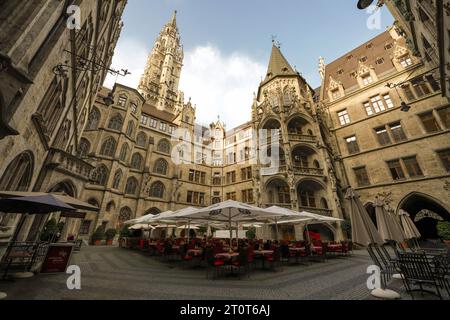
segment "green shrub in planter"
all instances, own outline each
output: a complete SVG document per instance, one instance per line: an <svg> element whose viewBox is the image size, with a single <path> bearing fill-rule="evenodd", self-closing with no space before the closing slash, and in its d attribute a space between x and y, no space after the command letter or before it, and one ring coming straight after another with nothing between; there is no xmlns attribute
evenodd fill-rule
<svg viewBox="0 0 450 320"><path fill-rule="evenodd" d="M99 226L93 234L92 237L92 242L101 241L105 239L105 232L104 227L100 226Z"/></svg>
<svg viewBox="0 0 450 320"><path fill-rule="evenodd" d="M255 240L256 234L256 233L254 229L251 229L247 231L246 234L247 239L253 240L254 238Z"/></svg>
<svg viewBox="0 0 450 320"><path fill-rule="evenodd" d="M437 225L437 229L439 237L443 240L450 241L450 222L444 221L439 221Z"/></svg>
<svg viewBox="0 0 450 320"><path fill-rule="evenodd" d="M113 240L117 233L116 229L108 229L105 233L106 240Z"/></svg>
<svg viewBox="0 0 450 320"><path fill-rule="evenodd" d="M54 235L59 231L58 228L56 220L53 218L46 223L41 234L40 239L42 241L46 242L51 240L53 236Z"/></svg>
<svg viewBox="0 0 450 320"><path fill-rule="evenodd" d="M122 226L124 227L120 230L119 237L120 239L129 237L131 236L131 232L128 227L129 226Z"/></svg>

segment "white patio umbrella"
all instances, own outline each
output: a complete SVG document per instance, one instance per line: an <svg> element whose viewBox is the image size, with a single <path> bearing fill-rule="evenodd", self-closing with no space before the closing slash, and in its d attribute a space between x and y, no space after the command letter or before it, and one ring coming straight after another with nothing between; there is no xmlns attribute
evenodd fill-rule
<svg viewBox="0 0 450 320"><path fill-rule="evenodd" d="M267 212L263 209L247 204L231 200L212 205L206 208L196 210L183 215L183 218L190 218L193 222L194 219L228 223L230 231L230 246L233 237L231 226L235 223L248 221L256 218L267 217L282 216L283 214Z"/></svg>
<svg viewBox="0 0 450 320"><path fill-rule="evenodd" d="M400 219L402 227L406 237L406 239L417 239L421 238L421 235L419 231L414 223L410 217L409 213L404 210L400 209L399 212Z"/></svg>
<svg viewBox="0 0 450 320"><path fill-rule="evenodd" d="M398 242L402 242L405 240L405 236L403 230L400 225L398 221L385 209L385 204L382 200L377 197L374 202L375 211L377 223L377 228L379 233L383 240L388 241L390 240Z"/></svg>
<svg viewBox="0 0 450 320"><path fill-rule="evenodd" d="M147 224L137 224L135 225L134 225L130 227L129 228L129 229L136 230L152 230L156 228L152 226Z"/></svg>

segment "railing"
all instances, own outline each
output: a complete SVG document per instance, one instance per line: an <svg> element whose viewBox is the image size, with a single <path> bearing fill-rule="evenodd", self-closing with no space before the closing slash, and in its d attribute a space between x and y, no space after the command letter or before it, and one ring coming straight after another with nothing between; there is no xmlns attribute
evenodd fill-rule
<svg viewBox="0 0 450 320"><path fill-rule="evenodd" d="M268 203L264 205L266 206L264 207L268 208L274 206L290 209L292 209L292 207L291 203Z"/></svg>
<svg viewBox="0 0 450 320"><path fill-rule="evenodd" d="M277 174L287 172L287 167L285 164L281 164L277 167L262 167L260 170L261 175L264 176L276 175Z"/></svg>
<svg viewBox="0 0 450 320"><path fill-rule="evenodd" d="M332 210L328 209L322 208L309 207L299 206L299 210L321 215L331 217L332 215Z"/></svg>
<svg viewBox="0 0 450 320"><path fill-rule="evenodd" d="M314 143L317 141L317 137L313 135L307 135L299 134L289 133L289 138L291 141L295 141L310 142Z"/></svg>
<svg viewBox="0 0 450 320"><path fill-rule="evenodd" d="M95 168L92 165L64 151L52 148L49 152L50 156L48 166L56 168L63 171L68 174L72 175L76 175L89 181L91 171Z"/></svg>
<svg viewBox="0 0 450 320"><path fill-rule="evenodd" d="M314 175L323 176L324 172L324 170L319 168L307 168L298 166L294 166L294 173L297 174L310 175Z"/></svg>

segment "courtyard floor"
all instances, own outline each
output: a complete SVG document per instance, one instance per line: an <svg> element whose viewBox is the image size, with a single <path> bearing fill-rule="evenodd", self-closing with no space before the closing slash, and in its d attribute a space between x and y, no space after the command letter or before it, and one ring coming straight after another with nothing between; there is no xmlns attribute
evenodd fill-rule
<svg viewBox="0 0 450 320"><path fill-rule="evenodd" d="M86 299L90 300L119 299L154 299L219 300L256 300L260 299L287 300L353 300L372 299L366 285L367 278L366 269L371 263L366 251L355 251L351 257L329 259L326 263L314 262L309 265L286 265L278 272L254 270L249 278L244 277L240 280L232 278L213 280L206 278L206 270L202 268L188 269L181 269L179 262L162 262L155 258L147 256L141 252L112 247L83 247L80 252L73 254L71 264L81 267L81 290L67 290L66 282L69 275L64 274L54 275L38 275L30 279L21 279L14 282L0 280L0 290L8 294L7 299L37 299L50 300ZM402 281L396 280L389 286L402 294L403 299L411 299L403 289ZM433 296L417 296L421 299L437 299Z"/></svg>

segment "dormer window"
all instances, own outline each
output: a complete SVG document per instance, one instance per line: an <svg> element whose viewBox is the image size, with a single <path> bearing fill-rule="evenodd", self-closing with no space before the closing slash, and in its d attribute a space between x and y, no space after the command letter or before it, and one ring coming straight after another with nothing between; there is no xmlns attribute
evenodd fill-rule
<svg viewBox="0 0 450 320"><path fill-rule="evenodd" d="M339 69L337 72L338 75L342 75L344 72L344 70L343 69Z"/></svg>
<svg viewBox="0 0 450 320"><path fill-rule="evenodd" d="M368 75L362 76L362 81L364 86L371 85L369 84L373 83L373 79L371 75L370 74L366 74Z"/></svg>
<svg viewBox="0 0 450 320"><path fill-rule="evenodd" d="M402 67L406 68L412 65L413 63L411 58L410 55L406 55L404 56L400 58L399 57L399 62L402 66Z"/></svg>
<svg viewBox="0 0 450 320"><path fill-rule="evenodd" d="M118 105L122 107L125 107L127 101L127 97L123 95L121 95L120 97L119 95Z"/></svg>
<svg viewBox="0 0 450 320"><path fill-rule="evenodd" d="M339 89L334 89L336 90L332 90L331 92L333 100L336 100L340 98L341 96Z"/></svg>
<svg viewBox="0 0 450 320"><path fill-rule="evenodd" d="M360 58L360 62L364 63L365 62L368 60L367 56L364 56Z"/></svg>

